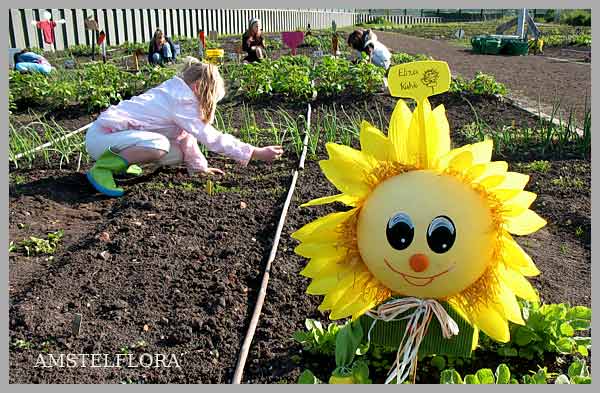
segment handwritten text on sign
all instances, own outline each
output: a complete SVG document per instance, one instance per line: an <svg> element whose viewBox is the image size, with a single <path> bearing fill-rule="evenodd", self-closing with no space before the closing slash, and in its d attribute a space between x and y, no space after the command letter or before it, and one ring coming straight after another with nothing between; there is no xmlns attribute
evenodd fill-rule
<svg viewBox="0 0 600 393"><path fill-rule="evenodd" d="M389 88L391 95L397 97L412 98L416 100L420 100L432 95L439 94L449 90L450 82L450 71L447 63L442 61L418 61L409 63L397 65L390 68L388 76Z"/></svg>

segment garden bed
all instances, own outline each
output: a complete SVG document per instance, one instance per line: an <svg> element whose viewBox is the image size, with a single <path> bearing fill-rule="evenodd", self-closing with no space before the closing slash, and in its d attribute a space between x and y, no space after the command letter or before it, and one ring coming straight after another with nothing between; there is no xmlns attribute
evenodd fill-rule
<svg viewBox="0 0 600 393"><path fill-rule="evenodd" d="M218 157L208 156L211 162L229 173L218 180L217 193L211 196L206 191L207 179L190 179L183 170L169 169L142 178L126 180L127 195L117 201L98 196L86 182L82 171L56 171L34 161L32 170L11 170L9 239L17 243L31 236L43 237L49 232L64 230L63 240L55 256L28 256L21 250L10 253L10 373L12 382L110 382L114 383L175 382L229 383L254 304L277 220L297 159L294 135L281 136L287 151L283 159L272 166L252 163L246 170ZM299 178L273 268L263 311L252 345L243 378L244 382L295 382L303 369L310 369L325 379L335 366L332 357L310 355L292 337L295 331L302 330L307 317L325 322L328 317L316 310L320 297L304 295L308 281L298 273L307 262L292 251L297 243L288 236L306 223L341 206L298 208L302 202L336 192L321 173L316 160L326 158L323 147L333 115L337 119L335 140L342 139L357 147L358 123L363 117L384 130L397 99L377 94L358 102L355 97L314 104L312 132L309 160ZM527 189L539 194L533 208L550 223L545 229L520 241L543 273L533 281L543 301L590 305L590 160L566 160L553 153L526 153L520 149L499 151L495 159L508 159L512 168L532 175ZM473 141L472 125L478 119L491 127L536 127L540 120L492 96L445 94L432 98L432 105L445 104L454 146ZM77 368L66 371L33 367L39 353L154 353L177 354L182 369L103 369ZM263 129L283 126L283 120L272 123L264 111L275 104L251 105L240 111L240 101L222 105L222 125L239 135L250 112L254 114L254 127L264 132L259 140L272 139ZM541 360L515 362L486 351L460 370L503 362L513 362L521 372L538 364L565 371L554 355ZM304 107L279 103L300 130ZM440 372L424 364L417 381L437 383ZM70 326L75 314L82 314L81 333L74 337ZM379 382L386 370L373 367L374 380Z"/></svg>
<svg viewBox="0 0 600 393"><path fill-rule="evenodd" d="M226 171L226 176L189 178L184 169L166 169L123 180L127 194L118 200L98 196L83 175L91 164L82 144L85 132L71 139L73 143L56 145L14 165L16 154L34 146L13 144L13 137L23 135L42 141L48 130L72 131L92 122L103 107L162 82L173 70L156 68L136 77L133 88L128 77L116 72L105 81L102 67L89 71L94 82L85 88L105 101L93 102L85 91L74 94L87 105L73 102L61 108L53 97L41 96L59 107L49 110L43 106L23 105L11 113L11 152L9 196L9 294L10 382L133 383L164 382L191 383L230 383L255 303L281 209L302 147L307 101L319 91L313 103L306 167L300 174L271 272L267 295L245 368L242 382L295 383L303 370L309 369L325 381L335 367L334 356L315 353L295 339L309 318L327 324L327 315L316 310L321 297L305 295L308 280L298 274L308 262L294 253L297 242L289 235L305 224L326 213L344 208L340 205L298 208L305 201L337 192L320 171L318 160L326 158L324 143L333 141L357 147L360 121L367 120L385 132L397 99L381 92L381 75L367 65L353 68L343 61L331 61L320 68L304 57L277 62L278 71L258 83L252 70L226 66L223 73L228 85L228 95L219 105L214 126L255 145L282 144L286 151L282 159L271 165L253 162L246 168L209 153L209 163ZM503 87L485 75L470 82L453 80L451 92L430 98L432 106L445 105L453 147L491 137L495 143L494 159L509 161L510 169L532 175L526 189L539 195L532 208L548 221L548 225L533 235L517 239L543 273L532 280L543 302L590 306L591 117L584 115L584 138L577 137L572 124L554 126L491 94ZM39 354L102 353L111 355L153 353L176 355L181 368L35 368ZM477 350L473 359L451 364L462 373L509 362L513 372L522 376L539 365L564 373L574 353L559 355L549 352L531 359L507 357L486 343L485 350ZM383 33L382 40L394 38L392 48L431 55L447 62L465 60L463 53L448 53L446 45L432 44L429 51L411 50L428 41ZM372 381L382 382L393 355L375 353L368 353ZM420 363L417 382L438 383L441 369L427 359ZM226 50L233 52L240 38L230 36L219 41ZM479 58L459 73L466 76L486 62ZM289 54L289 49L272 46L272 58ZM82 317L80 332L73 332L72 323L79 313ZM410 55L397 54L394 60L411 61ZM317 47L298 48L310 55ZM112 88L109 102L103 86ZM480 87L485 95L471 94ZM63 91L65 100L74 95Z"/></svg>

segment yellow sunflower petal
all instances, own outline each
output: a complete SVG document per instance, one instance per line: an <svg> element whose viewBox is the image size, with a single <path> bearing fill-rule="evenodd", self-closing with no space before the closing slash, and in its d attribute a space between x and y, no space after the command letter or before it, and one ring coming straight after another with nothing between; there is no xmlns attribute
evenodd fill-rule
<svg viewBox="0 0 600 393"><path fill-rule="evenodd" d="M510 339L510 334L507 320L497 311L492 307L487 307L481 306L473 313L473 319L478 328L482 330L487 335L493 339L500 342L508 342Z"/></svg>
<svg viewBox="0 0 600 393"><path fill-rule="evenodd" d="M506 216L517 216L521 214L530 207L534 200L536 199L537 195L533 193L526 191L522 191L512 198L504 202L503 207L505 217Z"/></svg>
<svg viewBox="0 0 600 393"><path fill-rule="evenodd" d="M364 120L361 124L360 139L361 150L365 153L370 155L379 161L390 161L394 159L393 146L386 136L379 130Z"/></svg>
<svg viewBox="0 0 600 393"><path fill-rule="evenodd" d="M506 286L502 285L498 287L497 299L496 299L499 303L495 305L497 310L503 314L506 319L514 323L524 325L525 323L523 319L520 307L516 299L515 294Z"/></svg>
<svg viewBox="0 0 600 393"><path fill-rule="evenodd" d="M506 173L508 168L508 164L503 161L496 161L492 162L479 164L474 165L468 170L467 175L475 181L493 175L501 175Z"/></svg>
<svg viewBox="0 0 600 393"><path fill-rule="evenodd" d="M473 158L472 151L466 150L452 158L448 164L448 168L460 172L462 172L471 167Z"/></svg>
<svg viewBox="0 0 600 393"><path fill-rule="evenodd" d="M349 195L343 194L339 194L331 196L323 197L315 199L301 205L301 207L306 207L327 204L336 202L340 202L348 206L356 206L359 201L359 199L355 197Z"/></svg>
<svg viewBox="0 0 600 393"><path fill-rule="evenodd" d="M423 130L421 124L421 112L424 119L427 119L431 113L431 107L428 100L424 99L422 104L418 105L413 113L409 129L407 145L407 159L408 164L417 165L425 167L428 163L426 141L426 130Z"/></svg>
<svg viewBox="0 0 600 393"><path fill-rule="evenodd" d="M338 226L354 216L353 215L357 213L357 209L352 209L346 212L341 212L331 213L325 216L319 218L305 225L290 236L295 239L304 242L317 241L315 242L329 241L333 241L339 237L335 230Z"/></svg>
<svg viewBox="0 0 600 393"><path fill-rule="evenodd" d="M427 136L426 146L427 150L427 168L433 168L438 158L449 152L450 148L450 138L449 125L445 113L445 109L443 105L438 105L431 113L428 119L426 120Z"/></svg>
<svg viewBox="0 0 600 393"><path fill-rule="evenodd" d="M347 250L342 247L336 247L336 245L332 243L321 243L312 242L308 243L303 243L299 245L294 249L295 253L304 257L311 258L316 257L327 258L331 258L338 257L346 255Z"/></svg>
<svg viewBox="0 0 600 393"><path fill-rule="evenodd" d="M498 268L501 280L510 288L515 295L523 299L531 301L538 301L539 299L537 294L529 282L519 273L511 269L505 267L499 263Z"/></svg>
<svg viewBox="0 0 600 393"><path fill-rule="evenodd" d="M313 295L323 295L327 293L338 285L340 278L336 275L332 275L328 276L320 276L314 279L311 283L307 288L306 293Z"/></svg>
<svg viewBox="0 0 600 393"><path fill-rule="evenodd" d="M514 197L520 193L522 191L518 189L495 189L489 192L494 195L494 197L497 199L502 202L506 201Z"/></svg>
<svg viewBox="0 0 600 393"><path fill-rule="evenodd" d="M359 151L347 146L329 143L326 146L329 156L329 160L323 160L319 162L321 168L326 177L336 188L342 192L355 197L363 197L367 195L370 190L369 186L365 183L365 177L373 168L376 162L373 158Z"/></svg>
<svg viewBox="0 0 600 393"><path fill-rule="evenodd" d="M527 209L520 214L513 217L509 216L504 218L504 227L509 233L521 236L530 234L535 232L541 228L546 225L547 222L536 213L534 211Z"/></svg>
<svg viewBox="0 0 600 393"><path fill-rule="evenodd" d="M364 266L351 266L348 271L341 273L336 273L324 276L320 276L312 280L311 284L308 286L306 294L325 295L329 293L329 292L337 290L337 288L344 288L348 289L352 285L358 274L364 270Z"/></svg>
<svg viewBox="0 0 600 393"><path fill-rule="evenodd" d="M451 298L447 301L455 311L467 322L472 325L473 329L472 350L474 350L477 348L479 337L479 330L472 320L467 316L467 312L460 307L460 303Z"/></svg>
<svg viewBox="0 0 600 393"><path fill-rule="evenodd" d="M366 283L371 276L371 272L362 272L364 273L357 274L353 283L349 287L342 298L338 300L332 308L332 311L330 315L330 319L341 319L352 315L355 308L356 308L355 303L361 303L361 298L363 295Z"/></svg>
<svg viewBox="0 0 600 393"><path fill-rule="evenodd" d="M487 189L493 189L504 182L506 175L502 174L495 174L497 175L486 176L488 177L481 178L476 182L478 183L482 186Z"/></svg>
<svg viewBox="0 0 600 393"><path fill-rule="evenodd" d="M409 128L413 114L404 101L404 100L399 99L391 116L388 132L388 137L393 146L395 155L394 157L395 161L408 163L407 147Z"/></svg>
<svg viewBox="0 0 600 393"><path fill-rule="evenodd" d="M502 251L504 263L507 264L525 276L536 276L540 274L540 272L529 255L528 255L510 235L506 233L503 237L503 244Z"/></svg>
<svg viewBox="0 0 600 393"><path fill-rule="evenodd" d="M529 180L529 176L527 175L515 172L507 172L504 181L498 185L493 187L499 189L516 189L523 190L525 186Z"/></svg>
<svg viewBox="0 0 600 393"><path fill-rule="evenodd" d="M311 278L315 277L323 271L329 266L333 264L337 264L343 260L343 257L339 256L340 257L331 257L327 258L319 257L312 258L302 271L300 271L300 275Z"/></svg>
<svg viewBox="0 0 600 393"><path fill-rule="evenodd" d="M321 311L325 311L329 310L337 303L339 299L343 297L346 292L348 288L346 287L339 286L334 289L328 292L325 296L322 303L319 305L318 309Z"/></svg>
<svg viewBox="0 0 600 393"><path fill-rule="evenodd" d="M473 154L473 163L476 164L486 163L491 161L492 154L493 148L493 141L490 139L470 145L470 149Z"/></svg>
<svg viewBox="0 0 600 393"><path fill-rule="evenodd" d="M447 153L439 157L438 156L437 162L435 166L439 169L442 170L447 168L451 160L457 156L468 150L468 145L457 148L451 150Z"/></svg>

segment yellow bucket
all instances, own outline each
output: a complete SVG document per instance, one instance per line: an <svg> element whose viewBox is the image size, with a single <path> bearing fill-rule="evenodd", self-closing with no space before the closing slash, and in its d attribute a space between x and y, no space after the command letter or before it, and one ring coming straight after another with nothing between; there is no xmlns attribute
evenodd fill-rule
<svg viewBox="0 0 600 393"><path fill-rule="evenodd" d="M223 59L224 55L224 50L222 49L208 49L205 51L206 59L207 61L213 64L217 64Z"/></svg>

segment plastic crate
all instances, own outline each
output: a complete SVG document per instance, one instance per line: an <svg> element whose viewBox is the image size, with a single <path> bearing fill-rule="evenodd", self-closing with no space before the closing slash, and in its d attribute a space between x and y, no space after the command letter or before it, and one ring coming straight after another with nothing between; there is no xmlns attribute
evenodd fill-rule
<svg viewBox="0 0 600 393"><path fill-rule="evenodd" d="M523 40L508 40L503 47L503 53L510 55L524 55L528 54L529 46L527 42Z"/></svg>
<svg viewBox="0 0 600 393"><path fill-rule="evenodd" d="M502 41L498 39L494 38L486 38L484 42L483 49L483 53L488 54L499 54L502 47Z"/></svg>

